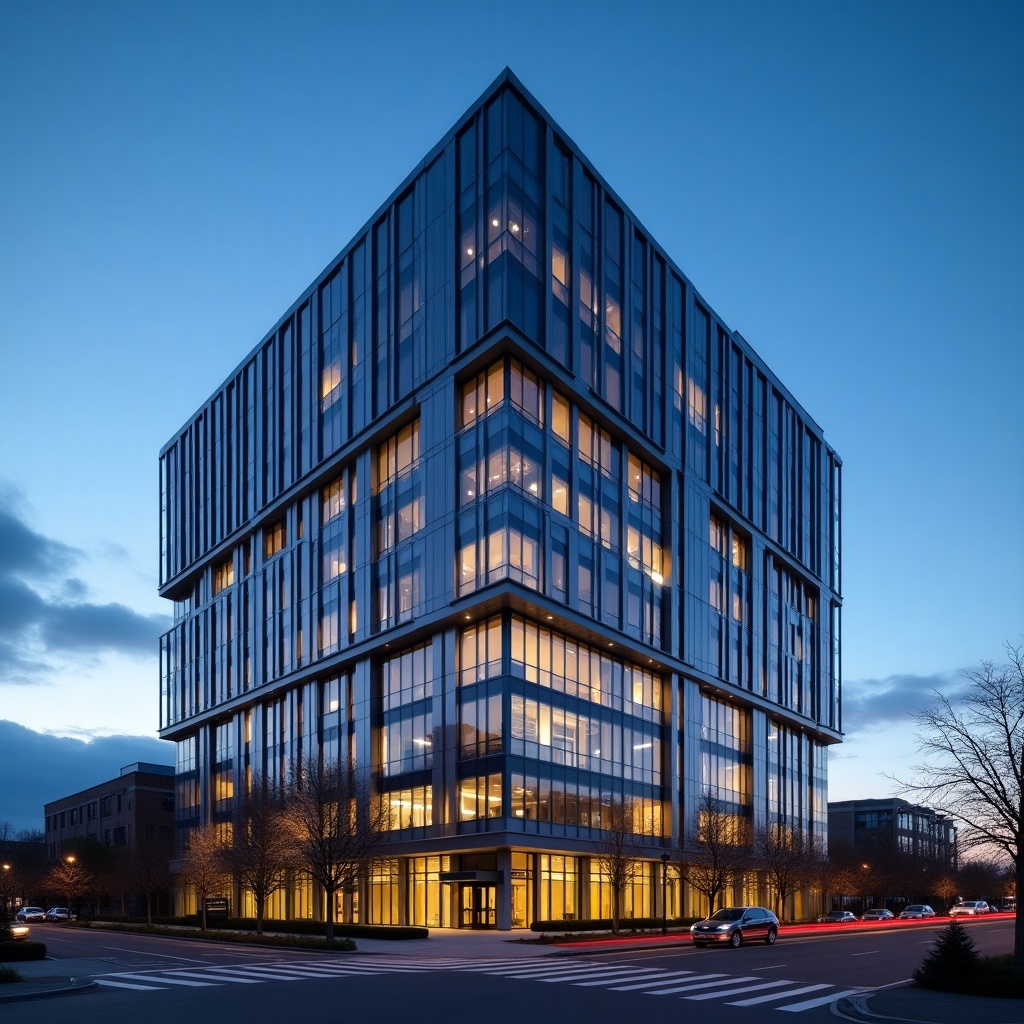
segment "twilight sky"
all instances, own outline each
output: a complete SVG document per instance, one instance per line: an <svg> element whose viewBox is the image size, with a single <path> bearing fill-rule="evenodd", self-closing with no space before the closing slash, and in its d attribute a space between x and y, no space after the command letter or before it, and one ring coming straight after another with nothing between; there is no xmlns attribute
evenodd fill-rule
<svg viewBox="0 0 1024 1024"><path fill-rule="evenodd" d="M881 771L906 772L915 743L909 712L1024 635L1024 8L1017 2L722 0L377 3L4 0L0 13L0 816L20 828L41 827L43 802L102 781L133 760L172 761L171 745L158 742L158 642L170 609L157 597L158 451L507 64L593 163L732 329L742 333L823 428L844 463L844 669L846 742L830 754L830 799L891 795Z"/></svg>

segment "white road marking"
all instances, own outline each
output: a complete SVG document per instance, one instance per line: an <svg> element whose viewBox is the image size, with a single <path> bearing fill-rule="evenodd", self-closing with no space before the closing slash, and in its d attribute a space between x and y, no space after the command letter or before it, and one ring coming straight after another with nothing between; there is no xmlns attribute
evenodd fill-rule
<svg viewBox="0 0 1024 1024"><path fill-rule="evenodd" d="M729 1003L728 1005L748 1006L798 995L833 987L828 984L814 984L805 986L787 993L775 993Z"/></svg>
<svg viewBox="0 0 1024 1024"><path fill-rule="evenodd" d="M776 1009L789 1012L801 1012L804 1010L827 1004L847 996L856 994L865 991L864 989L849 989L831 993L826 996L797 1003L777 1007Z"/></svg>

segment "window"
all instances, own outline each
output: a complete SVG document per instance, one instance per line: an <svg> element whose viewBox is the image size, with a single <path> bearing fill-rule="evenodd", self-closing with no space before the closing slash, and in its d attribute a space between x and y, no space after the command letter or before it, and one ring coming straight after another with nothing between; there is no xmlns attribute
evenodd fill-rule
<svg viewBox="0 0 1024 1024"><path fill-rule="evenodd" d="M513 406L538 425L543 426L544 418L543 385L535 374L521 366L516 360L512 360L510 378L510 395Z"/></svg>
<svg viewBox="0 0 1024 1024"><path fill-rule="evenodd" d="M285 526L283 521L279 521L268 524L264 528L264 557L269 558L283 550L287 542Z"/></svg>
<svg viewBox="0 0 1024 1024"><path fill-rule="evenodd" d="M428 644L395 656L384 662L381 667L381 680L382 706L385 711L431 697L434 691L433 684L433 669L432 644Z"/></svg>
<svg viewBox="0 0 1024 1024"><path fill-rule="evenodd" d="M418 461L420 454L420 425L417 419L381 444L378 455L378 491L384 489L396 477L406 473Z"/></svg>
<svg viewBox="0 0 1024 1024"><path fill-rule="evenodd" d="M433 760L433 713L428 710L385 722L381 732L381 765L383 774L389 776L431 767Z"/></svg>
<svg viewBox="0 0 1024 1024"><path fill-rule="evenodd" d="M502 816L502 778L499 773L461 780L459 784L459 821L465 821L484 818L498 817Z"/></svg>
<svg viewBox="0 0 1024 1024"><path fill-rule="evenodd" d="M214 567L213 584L213 591L214 595L221 593L224 589L234 584L234 567L233 558L230 557Z"/></svg>
<svg viewBox="0 0 1024 1024"><path fill-rule="evenodd" d="M502 361L494 364L473 380L464 385L462 391L462 427L469 426L498 407L504 400L504 367Z"/></svg>
<svg viewBox="0 0 1024 1024"><path fill-rule="evenodd" d="M552 418L551 427L553 434L568 446L570 442L570 407L568 401L555 392L552 396Z"/></svg>
<svg viewBox="0 0 1024 1024"><path fill-rule="evenodd" d="M466 759L502 752L502 700L500 693L475 700L463 701L460 710L460 732L459 749L461 758Z"/></svg>
<svg viewBox="0 0 1024 1024"><path fill-rule="evenodd" d="M468 627L461 632L459 643L459 685L464 686L499 675L502 671L502 630L500 617L492 617L485 622Z"/></svg>
<svg viewBox="0 0 1024 1024"><path fill-rule="evenodd" d="M383 793L382 798L389 813L387 828L395 830L428 826L433 824L432 811L432 788L427 785Z"/></svg>

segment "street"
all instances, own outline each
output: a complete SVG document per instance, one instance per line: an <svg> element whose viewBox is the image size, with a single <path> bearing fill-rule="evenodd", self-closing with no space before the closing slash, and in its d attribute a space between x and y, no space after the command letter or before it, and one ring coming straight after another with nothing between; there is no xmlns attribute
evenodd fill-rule
<svg viewBox="0 0 1024 1024"><path fill-rule="evenodd" d="M339 1013L362 1022L387 1022L403 1019L502 1024L572 1020L615 1022L655 1010L659 1014L726 1013L731 1023L752 1024L784 1011L812 1024L830 1021L829 1004L842 994L907 980L946 921L916 927L795 935L770 947L760 944L733 950L683 947L612 952L586 950L576 956L545 947L512 947L490 935L463 944L455 956L443 938L414 943L372 944L375 949L343 954L260 948L50 926L34 929L33 937L47 942L56 974L61 959L89 960L88 972L100 985L95 991L25 1005L24 1010L42 1009L51 1022L107 1022L144 1016L148 1024L218 1021L241 1016L253 1024L282 1021L298 1013L332 1021ZM965 922L980 952L1005 952L1012 942L1012 920Z"/></svg>

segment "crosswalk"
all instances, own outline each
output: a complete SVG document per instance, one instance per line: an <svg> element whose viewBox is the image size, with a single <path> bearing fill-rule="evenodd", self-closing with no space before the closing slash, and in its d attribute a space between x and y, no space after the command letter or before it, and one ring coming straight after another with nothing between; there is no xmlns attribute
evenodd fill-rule
<svg viewBox="0 0 1024 1024"><path fill-rule="evenodd" d="M229 984L253 985L273 981L311 981L352 977L439 972L477 973L507 979L590 988L655 997L671 997L694 1002L718 1000L726 1005L747 1007L773 1003L770 1008L793 1013L813 1009L866 990L783 979L764 980L763 976L658 968L571 959L520 959L426 958L350 954L336 959L284 960L255 964L140 970L99 976L94 979L103 988L133 991L165 991L176 988L195 988Z"/></svg>

